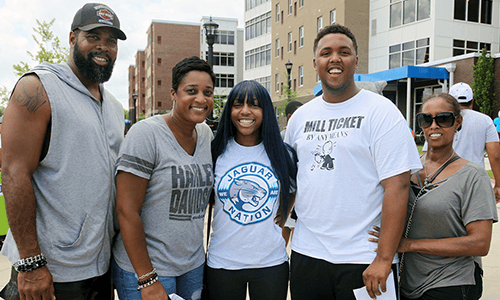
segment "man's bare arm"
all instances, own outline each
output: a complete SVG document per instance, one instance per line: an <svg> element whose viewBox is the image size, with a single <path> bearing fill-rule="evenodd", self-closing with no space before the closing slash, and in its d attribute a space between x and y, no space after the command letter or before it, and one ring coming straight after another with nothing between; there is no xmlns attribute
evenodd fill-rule
<svg viewBox="0 0 500 300"><path fill-rule="evenodd" d="M379 284L384 293L386 290L386 281L391 270L392 262L402 236L405 222L409 192L410 175L410 171L385 179L381 183L385 190L382 208L381 230L378 249L376 257L370 266L363 272L363 279L369 294L373 299L377 295L381 295L379 288Z"/></svg>
<svg viewBox="0 0 500 300"><path fill-rule="evenodd" d="M497 204L500 203L500 142L488 142L490 143L486 143L486 149L492 172L493 172L494 177L495 181L494 190L496 201Z"/></svg>
<svg viewBox="0 0 500 300"><path fill-rule="evenodd" d="M51 117L50 106L47 95L37 75L29 75L21 78L15 88L4 115L2 127L2 173L3 191L5 198L5 202L10 228L17 245L21 258L31 257L41 253L38 243L36 229L36 202L31 181L32 176L38 166L48 125ZM34 271L19 274L18 279L19 291L22 299L52 299L53 295L52 277L46 266Z"/></svg>

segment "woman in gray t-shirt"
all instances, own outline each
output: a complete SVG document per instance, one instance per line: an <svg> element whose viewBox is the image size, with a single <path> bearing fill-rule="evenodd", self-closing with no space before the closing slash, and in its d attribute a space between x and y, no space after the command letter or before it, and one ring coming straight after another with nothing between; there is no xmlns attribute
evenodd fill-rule
<svg viewBox="0 0 500 300"><path fill-rule="evenodd" d="M117 199L116 207L120 230L113 247L112 274L120 299L168 299L167 294L175 293L186 299L199 299L201 294L204 261L203 232L205 211L213 185L213 176L210 146L213 135L208 125L203 123L212 109L215 75L207 62L197 57L190 57L179 62L172 70L172 89L173 109L169 114L150 117L132 126L121 147L117 164Z"/></svg>
<svg viewBox="0 0 500 300"><path fill-rule="evenodd" d="M452 146L455 132L461 129L462 121L459 105L455 98L446 93L432 96L424 100L421 113L416 116L417 123L422 128L429 147L427 153L422 156L423 169L411 176L412 185L408 205L408 217L410 226L407 238L402 238L398 248L398 253L404 253L400 284L402 299L466 299L479 299L482 292L481 270L474 260L474 256L485 256L489 251L492 229L492 223L498 220L495 199L489 177L483 168L474 163L458 157Z"/></svg>

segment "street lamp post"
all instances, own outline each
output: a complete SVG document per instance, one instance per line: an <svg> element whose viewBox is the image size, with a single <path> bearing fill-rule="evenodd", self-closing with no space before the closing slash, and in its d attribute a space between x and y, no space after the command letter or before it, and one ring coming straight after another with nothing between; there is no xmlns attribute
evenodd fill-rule
<svg viewBox="0 0 500 300"><path fill-rule="evenodd" d="M219 26L218 24L212 21L212 17L211 16L209 21L203 24L203 26L205 30L206 37L206 41L208 45L208 59L209 65L213 67L213 45L215 41L217 34L217 29Z"/></svg>
<svg viewBox="0 0 500 300"><path fill-rule="evenodd" d="M288 101L290 101L291 83L291 71L293 66L293 62L292 64L288 59L288 61L285 65L287 71L288 89L287 95L288 97Z"/></svg>
<svg viewBox="0 0 500 300"><path fill-rule="evenodd" d="M205 30L206 37L206 41L208 45L208 62L212 68L213 70L213 45L217 36L217 30L219 26L218 24L213 21L211 16L209 21L203 24L203 26ZM213 110L212 110L207 118L207 124L211 126L213 128L211 129L216 129L213 114Z"/></svg>
<svg viewBox="0 0 500 300"><path fill-rule="evenodd" d="M137 118L136 113L136 103L138 96L138 95L134 93L132 96L133 102L133 113L132 117L133 115L132 121L131 119L132 124L136 123Z"/></svg>

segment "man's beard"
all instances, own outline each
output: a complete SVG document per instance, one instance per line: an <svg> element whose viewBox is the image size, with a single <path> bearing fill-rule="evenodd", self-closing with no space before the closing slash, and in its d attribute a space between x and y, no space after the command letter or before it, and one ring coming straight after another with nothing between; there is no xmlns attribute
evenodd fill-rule
<svg viewBox="0 0 500 300"><path fill-rule="evenodd" d="M114 61L112 61L110 56L106 53L101 51L89 51L86 58L83 56L78 47L78 43L75 43L73 57L75 64L80 72L88 81L96 83L103 83L109 80L113 70L114 65ZM94 55L98 55L103 56L107 58L109 62L107 65L103 66L99 65L94 62L92 58Z"/></svg>

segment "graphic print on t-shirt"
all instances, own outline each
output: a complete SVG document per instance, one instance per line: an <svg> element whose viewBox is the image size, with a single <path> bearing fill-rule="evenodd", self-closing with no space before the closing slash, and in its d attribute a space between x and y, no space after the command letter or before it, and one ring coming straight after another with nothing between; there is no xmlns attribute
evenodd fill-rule
<svg viewBox="0 0 500 300"><path fill-rule="evenodd" d="M313 157L313 162L309 171L322 170L330 171L334 170L334 161L335 159L332 152L337 145L337 140L341 146L350 135L350 130L359 130L365 117L363 116L351 116L349 117L334 118L327 120L313 120L305 122L303 134L304 134L307 141L320 142L311 153Z"/></svg>
<svg viewBox="0 0 500 300"><path fill-rule="evenodd" d="M216 191L223 205L224 211L229 214L230 218L234 221L243 225L246 225L263 221L271 215L279 193L279 186L277 177L271 169L258 163L253 162L241 164L232 168L221 178Z"/></svg>
<svg viewBox="0 0 500 300"><path fill-rule="evenodd" d="M315 171L314 170L317 166L322 170L332 170L334 169L334 165L333 161L336 159L331 156L331 154L333 149L336 145L336 142L328 141L327 141L322 145L318 145L317 147L312 153L314 156L314 162L311 167L311 171Z"/></svg>
<svg viewBox="0 0 500 300"><path fill-rule="evenodd" d="M172 188L170 206L169 216L170 220L187 221L204 218L206 208L213 183L212 164L192 164L190 165L182 165L172 166L171 177L172 175Z"/></svg>

